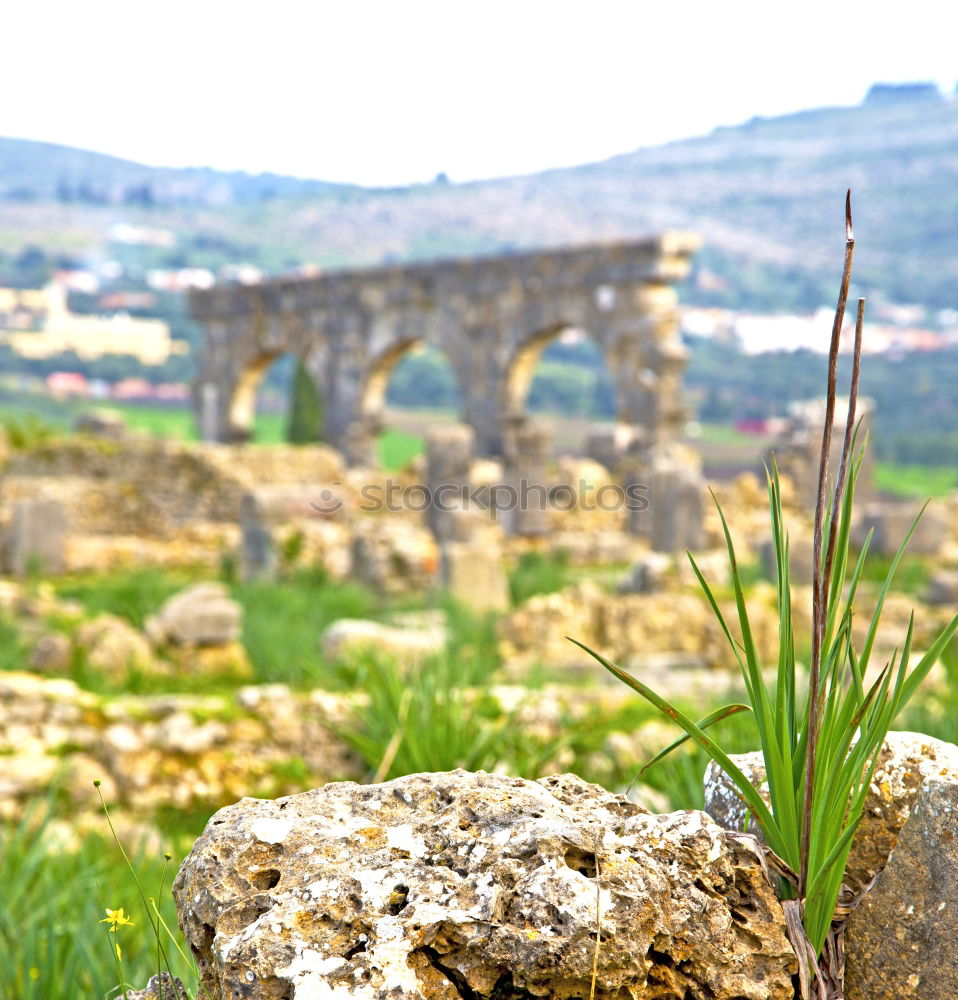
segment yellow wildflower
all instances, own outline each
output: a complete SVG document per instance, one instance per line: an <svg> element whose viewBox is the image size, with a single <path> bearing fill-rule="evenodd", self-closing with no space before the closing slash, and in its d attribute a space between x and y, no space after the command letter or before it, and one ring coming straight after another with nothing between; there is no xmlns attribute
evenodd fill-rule
<svg viewBox="0 0 958 1000"><path fill-rule="evenodd" d="M115 909L105 908L107 916L98 922L110 924L109 930L115 933L118 926L132 926L135 924L126 916L124 908L120 907L119 909Z"/></svg>

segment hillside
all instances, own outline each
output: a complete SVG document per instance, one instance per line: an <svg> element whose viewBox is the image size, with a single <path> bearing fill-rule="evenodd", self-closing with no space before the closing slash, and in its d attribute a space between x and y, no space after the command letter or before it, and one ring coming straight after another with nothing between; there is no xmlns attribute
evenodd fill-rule
<svg viewBox="0 0 958 1000"><path fill-rule="evenodd" d="M445 183L376 190L265 175L147 167L103 155L22 140L0 139L0 250L8 263L30 246L75 259L103 255L109 226L119 220L169 228L179 235L175 248L153 252L143 266L211 266L246 261L277 272L307 261L328 267L501 250L643 234L667 227L696 229L707 239L685 294L689 300L755 308L812 308L833 298L842 237L841 205L845 187L853 187L859 243L855 265L859 291L941 308L958 305L958 100L902 99L823 109L717 129L709 135L638 150L598 163L526 176L459 185Z"/></svg>

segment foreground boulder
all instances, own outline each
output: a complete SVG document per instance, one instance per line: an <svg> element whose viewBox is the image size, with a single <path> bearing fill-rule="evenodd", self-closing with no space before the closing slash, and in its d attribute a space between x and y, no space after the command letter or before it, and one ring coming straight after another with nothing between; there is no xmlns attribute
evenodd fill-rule
<svg viewBox="0 0 958 1000"><path fill-rule="evenodd" d="M197 959L203 989L211 1000L230 998L407 997L447 1000L518 997L583 998L590 993L597 929L600 935L596 990L597 997L735 1000L792 1000L795 959L785 935L783 915L752 839L725 832L700 811L656 815L569 774L532 781L482 773L455 772L409 776L379 785L339 783L274 801L246 799L215 814L176 877L174 892L181 925Z"/></svg>
<svg viewBox="0 0 958 1000"><path fill-rule="evenodd" d="M875 772L866 800L863 815L846 867L853 885L864 886L883 868L914 805L923 781L934 776L943 776L958 780L958 746L919 733L891 732L880 750ZM725 829L742 830L746 821L746 810L734 789L734 785L714 761L708 765L705 778L705 809ZM767 800L768 792L762 753L752 753L732 755L732 759ZM749 832L758 832L750 822Z"/></svg>
<svg viewBox="0 0 958 1000"><path fill-rule="evenodd" d="M846 1000L954 1000L958 995L958 969L954 949L958 931L958 838L955 831L955 816L958 811L958 781L947 778L929 777L922 786L913 809L881 876L850 917L846 939Z"/></svg>

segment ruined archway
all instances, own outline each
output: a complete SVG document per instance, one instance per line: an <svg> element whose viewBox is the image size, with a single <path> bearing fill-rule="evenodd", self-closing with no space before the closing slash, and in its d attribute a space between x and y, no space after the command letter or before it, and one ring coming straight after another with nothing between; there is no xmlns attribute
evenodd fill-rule
<svg viewBox="0 0 958 1000"><path fill-rule="evenodd" d="M443 351L419 338L394 344L373 360L360 394L359 410L365 438L363 442L353 440L353 448L365 452L369 463L392 469L400 468L422 451L424 434L434 423L455 419L459 405L459 393L456 375L449 360Z"/></svg>
<svg viewBox="0 0 958 1000"><path fill-rule="evenodd" d="M492 257L367 269L219 287L191 294L191 312L207 329L194 396L199 425L204 440L231 440L248 433L255 404L251 390L276 353L292 352L306 359L326 401L325 439L355 462L367 462L382 419L390 372L416 343L443 350L453 366L461 395L461 418L473 427L478 454L501 455L512 421L519 419L540 352L566 326L587 329L600 345L614 381L618 416L622 422L646 429L649 439L674 437L681 424L680 379L686 357L678 336L676 283L686 276L698 240L690 234L668 233L651 239Z"/></svg>
<svg viewBox="0 0 958 1000"><path fill-rule="evenodd" d="M227 407L227 417L230 439L236 441L250 441L254 439L254 426L260 389L269 370L282 355L277 352L264 354L240 371L228 400Z"/></svg>
<svg viewBox="0 0 958 1000"><path fill-rule="evenodd" d="M291 352L273 352L263 355L240 371L228 407L228 417L232 440L259 443L275 443L289 441L291 433L297 433L296 442L321 441L323 432L321 408L314 416L307 407L305 412L293 413L296 407L302 408L302 386L296 383L303 378L311 381L308 387L319 400L321 394L303 359ZM305 432L302 426L296 431L294 424L302 424L311 421L316 424Z"/></svg>
<svg viewBox="0 0 958 1000"><path fill-rule="evenodd" d="M521 345L512 361L504 381L503 409L512 428L519 428L530 416L537 415L552 425L556 453L583 454L594 425L618 420L624 408L602 346L596 338L582 328L564 325L538 332Z"/></svg>

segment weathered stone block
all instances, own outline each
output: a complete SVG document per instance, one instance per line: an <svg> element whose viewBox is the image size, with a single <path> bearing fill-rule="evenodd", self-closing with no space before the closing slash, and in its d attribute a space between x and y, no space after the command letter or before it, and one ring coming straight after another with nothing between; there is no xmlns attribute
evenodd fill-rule
<svg viewBox="0 0 958 1000"><path fill-rule="evenodd" d="M958 605L958 570L950 569L938 569L932 575L925 600L930 604L947 606Z"/></svg>

